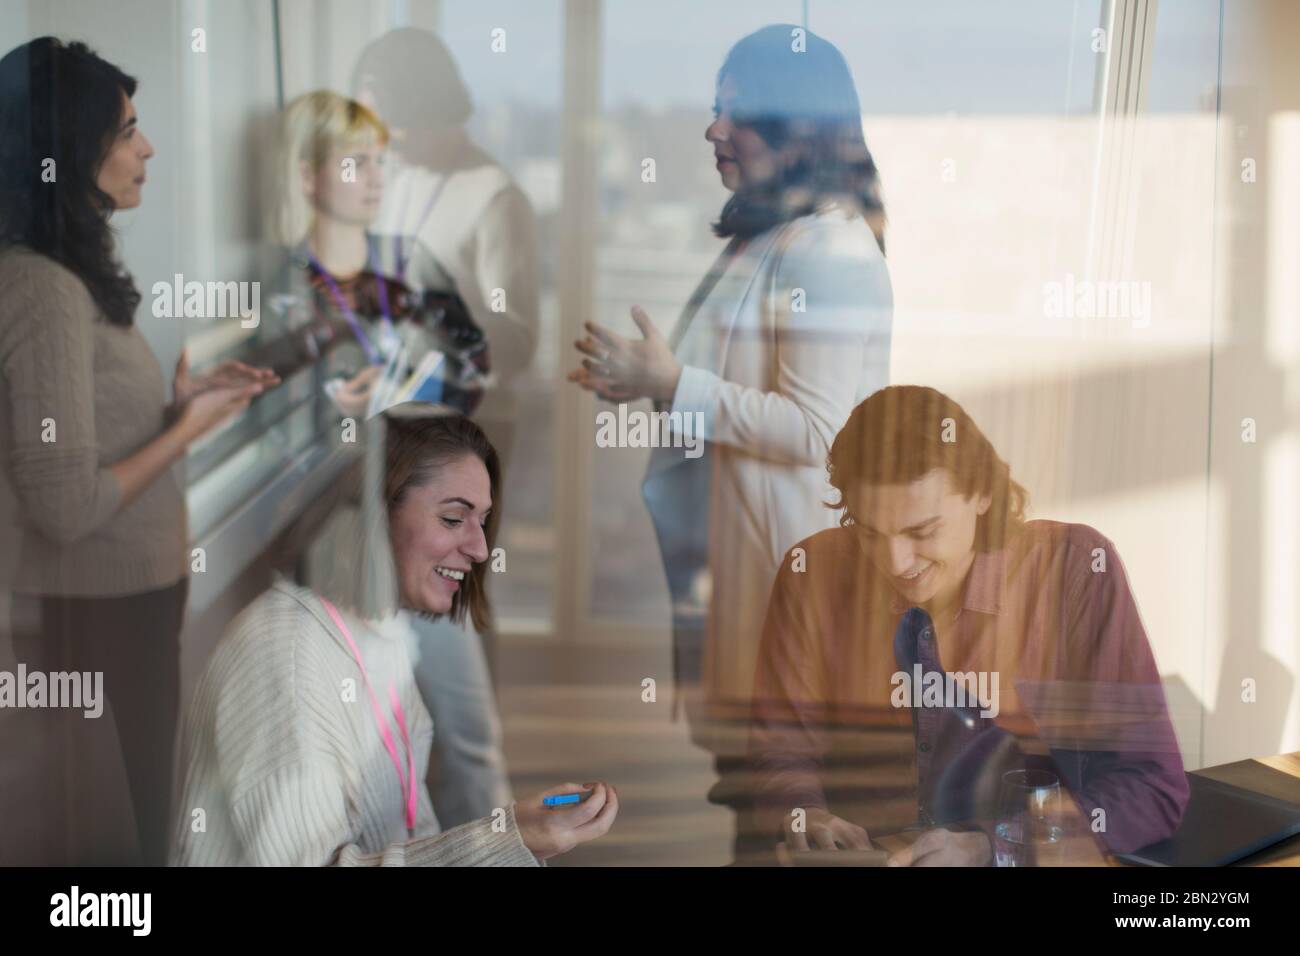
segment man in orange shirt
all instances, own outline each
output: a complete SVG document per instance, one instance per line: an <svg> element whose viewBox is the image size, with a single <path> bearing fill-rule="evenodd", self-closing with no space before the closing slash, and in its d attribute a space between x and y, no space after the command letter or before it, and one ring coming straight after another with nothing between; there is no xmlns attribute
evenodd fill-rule
<svg viewBox="0 0 1300 956"><path fill-rule="evenodd" d="M750 748L760 815L773 841L780 827L790 848L867 847L868 835L915 825L927 830L909 854L912 863L979 865L990 863L997 792L1004 772L1025 767L1050 768L1107 850L1123 853L1162 839L1178 828L1189 792L1154 660L1122 565L1111 541L1086 525L1023 520L1026 495L984 435L956 402L929 387L897 386L878 391L856 408L829 454L829 472L844 512L840 527L817 533L790 551L772 591L756 677Z"/></svg>

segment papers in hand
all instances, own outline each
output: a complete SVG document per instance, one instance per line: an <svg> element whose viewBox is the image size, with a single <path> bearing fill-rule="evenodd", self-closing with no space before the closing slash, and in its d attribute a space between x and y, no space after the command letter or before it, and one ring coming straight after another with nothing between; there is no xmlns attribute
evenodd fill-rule
<svg viewBox="0 0 1300 956"><path fill-rule="evenodd" d="M369 414L377 414L392 405L408 402L441 403L443 399L444 385L446 379L447 363L445 354L436 350L430 350L394 394L391 400L386 402L381 408L373 409Z"/></svg>
<svg viewBox="0 0 1300 956"><path fill-rule="evenodd" d="M372 378L364 408L365 418L371 418L382 413L390 407L407 402L417 402L439 404L443 402L447 362L445 354L436 350L427 351L419 363L412 370L407 351L403 346L390 351L381 371ZM339 379L325 383L325 391L343 415L355 415L362 411L361 402L366 396L365 391L351 391Z"/></svg>

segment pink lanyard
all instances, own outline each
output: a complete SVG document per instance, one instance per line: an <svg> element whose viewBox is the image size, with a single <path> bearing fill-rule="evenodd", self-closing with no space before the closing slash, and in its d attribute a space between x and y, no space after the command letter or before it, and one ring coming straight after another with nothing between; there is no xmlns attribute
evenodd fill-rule
<svg viewBox="0 0 1300 956"><path fill-rule="evenodd" d="M404 716L404 712L393 684L389 685L390 702L400 731L407 758L407 772L403 773L401 762L388 721L383 714L378 699L370 682L358 647L337 608L328 600L320 598L324 607L349 644L362 675L380 731L382 739L397 772L400 787L405 797L405 821L409 835L414 833L417 803L417 790L412 749Z"/></svg>

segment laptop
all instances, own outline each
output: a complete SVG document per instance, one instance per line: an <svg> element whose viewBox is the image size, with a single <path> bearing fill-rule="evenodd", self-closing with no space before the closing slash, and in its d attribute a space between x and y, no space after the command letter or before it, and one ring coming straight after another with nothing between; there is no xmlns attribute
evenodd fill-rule
<svg viewBox="0 0 1300 956"><path fill-rule="evenodd" d="M1225 866L1300 834L1300 779L1252 760L1245 760L1209 770L1189 773L1190 798L1180 827L1171 837L1131 853L1116 854L1117 858L1132 863L1153 866Z"/></svg>

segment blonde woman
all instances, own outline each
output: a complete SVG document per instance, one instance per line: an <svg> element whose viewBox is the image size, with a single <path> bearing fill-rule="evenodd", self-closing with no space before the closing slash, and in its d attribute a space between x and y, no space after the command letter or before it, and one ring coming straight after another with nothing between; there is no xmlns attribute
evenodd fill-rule
<svg viewBox="0 0 1300 956"><path fill-rule="evenodd" d="M397 340L393 320L394 307L383 283L379 251L368 231L377 214L384 187L383 164L389 135L384 125L369 109L334 93L318 90L295 99L284 112L276 154L277 204L269 227L275 239L289 249L289 264L279 283L273 316L262 332L262 359L285 375L326 355L329 372L348 371L347 395L357 406L344 411L364 411L365 391Z"/></svg>
<svg viewBox="0 0 1300 956"><path fill-rule="evenodd" d="M343 375L332 396L344 415L364 416L380 365L400 345L415 364L433 347L445 356L444 373L420 395L464 413L473 410L485 379L478 371L474 324L455 318L455 299L441 292L435 300L401 282L413 244L393 236L379 237L371 230L384 194L388 129L370 108L335 93L320 90L295 99L285 111L277 167L286 185L272 225L277 238L293 249L284 287L290 292L286 317L294 329L268 346L267 365L314 362L321 376ZM417 617L412 624L420 638L418 681L423 701L440 728L434 798L440 817L455 824L480 817L511 800L496 706L484 651L477 635L445 620L436 624ZM424 262L420 277L429 278L434 267Z"/></svg>
<svg viewBox="0 0 1300 956"><path fill-rule="evenodd" d="M316 91L295 99L285 111L276 166L284 188L271 225L275 238L290 249L289 267L281 287L288 294L278 297L289 331L267 344L269 363L285 372L330 353L329 370L353 376L331 395L345 414L363 414L369 388L379 371L403 347L406 351L394 377L407 375L430 350L437 350L444 360L418 397L463 412L473 411L482 396L489 367L486 340L455 295L444 288L432 296L411 288L403 282L410 246L397 236L378 237L372 230L384 193L389 130L366 106L330 91Z"/></svg>

